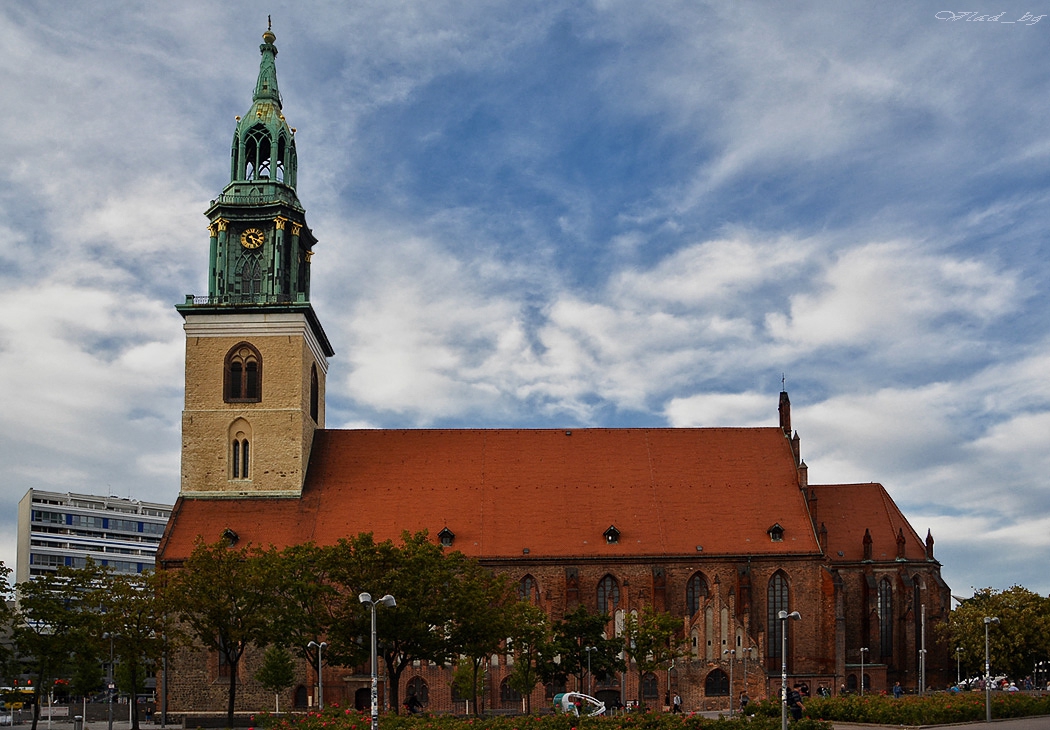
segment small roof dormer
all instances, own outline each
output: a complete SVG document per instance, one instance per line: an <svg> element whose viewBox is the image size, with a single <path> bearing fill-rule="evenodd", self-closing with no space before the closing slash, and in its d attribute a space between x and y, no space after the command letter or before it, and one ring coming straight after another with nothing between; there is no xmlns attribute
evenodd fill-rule
<svg viewBox="0 0 1050 730"><path fill-rule="evenodd" d="M607 544L618 544L620 537L620 532L613 524L603 532L603 536Z"/></svg>

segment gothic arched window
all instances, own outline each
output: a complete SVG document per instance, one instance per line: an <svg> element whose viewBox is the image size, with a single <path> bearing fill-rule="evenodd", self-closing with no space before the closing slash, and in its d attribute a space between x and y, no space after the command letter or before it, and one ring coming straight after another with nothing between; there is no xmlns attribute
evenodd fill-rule
<svg viewBox="0 0 1050 730"><path fill-rule="evenodd" d="M260 125L249 131L245 138L245 170L244 179L250 181L269 178L271 161L271 144L269 135L265 127Z"/></svg>
<svg viewBox="0 0 1050 730"><path fill-rule="evenodd" d="M517 707L522 702L522 695L510 685L510 677L506 677L501 681L500 688L500 700L502 704Z"/></svg>
<svg viewBox="0 0 1050 730"><path fill-rule="evenodd" d="M233 347L227 354L224 365L225 374L224 391L224 401L229 402L261 402L262 360L257 349L248 343L244 342Z"/></svg>
<svg viewBox="0 0 1050 730"><path fill-rule="evenodd" d="M893 594L891 582L888 578L883 578L880 582L878 592L878 608L880 639L880 652L883 658L891 658L893 651Z"/></svg>
<svg viewBox="0 0 1050 730"><path fill-rule="evenodd" d="M688 616L693 616L700 608L704 599L708 596L708 585L705 577L702 573L698 572L692 575L686 585L686 604Z"/></svg>
<svg viewBox="0 0 1050 730"><path fill-rule="evenodd" d="M659 698L657 676L651 672L646 672L641 678L641 693L643 699L654 699Z"/></svg>
<svg viewBox="0 0 1050 730"><path fill-rule="evenodd" d="M705 696L727 696L730 694L729 677L722 669L717 668L709 672L705 680Z"/></svg>
<svg viewBox="0 0 1050 730"><path fill-rule="evenodd" d="M597 606L599 614L611 614L618 606L620 598L620 592L618 582L610 575L606 575L599 583L597 589Z"/></svg>
<svg viewBox="0 0 1050 730"><path fill-rule="evenodd" d="M783 573L779 571L770 578L767 589L767 634L769 638L767 649L767 657L771 659L779 659L781 655L781 648L783 639L782 634L785 622L778 618L779 612L789 610L788 583L787 579Z"/></svg>
<svg viewBox="0 0 1050 730"><path fill-rule="evenodd" d="M530 603L538 605L540 597L538 584L535 578L527 573L520 581L518 588L518 594L519 600L526 601Z"/></svg>
<svg viewBox="0 0 1050 730"><path fill-rule="evenodd" d="M406 696L410 697L414 694L419 701L424 706L429 705L429 689L425 680L421 676L416 676L409 680L406 686Z"/></svg>

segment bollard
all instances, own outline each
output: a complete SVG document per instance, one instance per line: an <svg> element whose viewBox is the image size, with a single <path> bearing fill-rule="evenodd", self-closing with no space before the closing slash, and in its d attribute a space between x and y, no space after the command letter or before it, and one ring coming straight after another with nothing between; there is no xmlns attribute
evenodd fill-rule
<svg viewBox="0 0 1050 730"><path fill-rule="evenodd" d="M75 715L73 725L73 730L83 730L84 723L84 719L82 715Z"/></svg>

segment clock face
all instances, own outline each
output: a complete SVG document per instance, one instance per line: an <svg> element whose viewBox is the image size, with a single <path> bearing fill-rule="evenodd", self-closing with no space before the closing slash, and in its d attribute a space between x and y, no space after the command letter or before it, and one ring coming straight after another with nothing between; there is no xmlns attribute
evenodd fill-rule
<svg viewBox="0 0 1050 730"><path fill-rule="evenodd" d="M241 237L242 246L249 249L255 249L260 247L264 241L264 234L261 230L254 228L248 228L242 232Z"/></svg>

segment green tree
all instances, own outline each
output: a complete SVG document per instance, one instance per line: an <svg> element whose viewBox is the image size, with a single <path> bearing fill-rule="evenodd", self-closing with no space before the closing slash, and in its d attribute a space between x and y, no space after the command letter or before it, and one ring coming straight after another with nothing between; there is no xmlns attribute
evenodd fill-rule
<svg viewBox="0 0 1050 730"><path fill-rule="evenodd" d="M11 570L0 560L0 636L8 636L13 632L14 620L15 615L13 610L11 601L13 597L9 582ZM13 654L8 642L0 642L0 677L8 677L13 665Z"/></svg>
<svg viewBox="0 0 1050 730"><path fill-rule="evenodd" d="M34 702L32 730L37 730L41 695L49 691L55 680L70 670L75 655L99 657L99 590L104 574L92 561L82 568L61 567L53 574L34 577L17 585L18 611L12 637L25 671L34 676Z"/></svg>
<svg viewBox="0 0 1050 730"><path fill-rule="evenodd" d="M150 573L134 575L114 575L109 578L107 588L101 599L101 627L106 635L112 638L112 649L119 668L116 677L118 687L133 699L143 692L147 675L154 673L168 646L179 642L181 635L168 602L169 594L164 591L169 575ZM133 700L131 711L132 730L139 730L139 704Z"/></svg>
<svg viewBox="0 0 1050 730"><path fill-rule="evenodd" d="M578 690L583 691L586 687L585 678L589 665L592 676L601 680L613 676L615 672L625 671L626 666L620 655L624 648L622 638L604 638L610 619L607 614L590 614L582 604L554 625L555 640L551 648L557 652L556 658L548 655L544 670L544 681L565 680L569 676L576 677ZM587 647L594 647L588 652Z"/></svg>
<svg viewBox="0 0 1050 730"><path fill-rule="evenodd" d="M942 629L951 647L963 648L959 658L970 674L983 674L985 645L985 617L997 617L1000 623L989 625L989 657L993 675L1004 674L1009 677L1020 678L1031 673L1034 662L1050 659L1050 598L1044 597L1020 586L1014 586L1003 592L988 588L977 590L972 598L964 600L950 614Z"/></svg>
<svg viewBox="0 0 1050 730"><path fill-rule="evenodd" d="M312 544L291 546L279 552L270 550L263 557L274 604L271 640L278 645L293 649L310 667L317 667L319 646L324 640L328 645L320 659L334 665L352 666L367 660L367 651L362 648L357 636L332 631L333 625L342 617L351 615L356 626L359 609L356 590L359 579L353 545L346 540L336 545L323 547Z"/></svg>
<svg viewBox="0 0 1050 730"><path fill-rule="evenodd" d="M178 598L178 615L194 638L207 648L218 653L220 662L228 671L227 727L233 727L240 660L248 646L267 646L273 606L271 590L266 581L268 574L262 551L254 547L235 548L226 540L208 545L199 539L190 556L172 579L170 588Z"/></svg>
<svg viewBox="0 0 1050 730"><path fill-rule="evenodd" d="M416 660L443 663L450 657L445 625L451 615L450 600L456 585L455 552L447 556L441 546L429 540L426 531L415 534L403 533L401 546L396 546L390 541L375 543L371 534L363 534L346 541L341 550L350 552L353 557L346 557L347 571L332 573L346 596L352 597L332 627L332 640L347 645L357 641L367 657L370 653L370 630L371 616L369 608L354 601L360 592L369 592L375 599L386 594L394 595L396 607L382 607L377 610L378 652L387 668L392 711L400 712L399 689L401 675Z"/></svg>
<svg viewBox="0 0 1050 730"><path fill-rule="evenodd" d="M525 712L531 715L531 694L541 679L543 658L552 640L550 622L546 612L537 606L526 601L518 601L509 606L510 634L510 645L514 658L514 665L508 680L509 686L525 698Z"/></svg>
<svg viewBox="0 0 1050 730"><path fill-rule="evenodd" d="M493 574L476 563L457 556L448 557L457 573L457 580L452 584L448 604L452 610L445 624L450 651L461 657L461 663L469 664L473 675L471 686L474 715L481 714L477 691L479 676L483 677L483 667L488 657L499 650L511 631L509 606L517 602L511 596L505 576Z"/></svg>
<svg viewBox="0 0 1050 730"><path fill-rule="evenodd" d="M669 667L674 660L683 655L683 641L675 635L683 629L682 621L670 614L657 612L648 606L644 606L641 611L627 613L624 626L625 651L633 662L637 671L639 692L638 701L639 707L643 706L642 695L642 679L645 674Z"/></svg>
<svg viewBox="0 0 1050 730"><path fill-rule="evenodd" d="M255 675L255 678L263 688L275 694L275 713L279 715L279 694L293 685L295 678L295 669L293 658L285 648L276 645L272 645L267 648L262 663Z"/></svg>
<svg viewBox="0 0 1050 730"><path fill-rule="evenodd" d="M452 679L450 683L454 698L471 698L474 714L478 715L477 706L479 695L484 698L487 685L486 677L487 671L486 665L481 665L480 669L476 667L469 661L459 661L454 666Z"/></svg>

